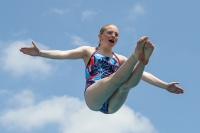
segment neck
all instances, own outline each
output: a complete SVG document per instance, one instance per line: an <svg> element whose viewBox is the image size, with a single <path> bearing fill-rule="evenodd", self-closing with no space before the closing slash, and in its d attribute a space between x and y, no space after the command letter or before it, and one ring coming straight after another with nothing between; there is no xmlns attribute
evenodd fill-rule
<svg viewBox="0 0 200 133"><path fill-rule="evenodd" d="M98 52L103 55L105 56L112 57L113 56L112 49L113 48L109 48L102 46L104 45L100 45L98 48Z"/></svg>

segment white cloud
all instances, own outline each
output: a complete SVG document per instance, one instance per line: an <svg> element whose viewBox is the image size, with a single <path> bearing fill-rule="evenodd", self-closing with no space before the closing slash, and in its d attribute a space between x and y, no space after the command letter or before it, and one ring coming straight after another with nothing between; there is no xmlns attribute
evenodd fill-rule
<svg viewBox="0 0 200 133"><path fill-rule="evenodd" d="M144 7L140 4L135 4L133 8L132 9L128 11L128 17L129 19L134 21L138 16L143 16L145 12L145 11Z"/></svg>
<svg viewBox="0 0 200 133"><path fill-rule="evenodd" d="M149 119L139 113L134 112L133 110L128 107L124 105L117 113L109 115L103 114L99 112L95 112L88 109L88 108L85 104L85 102L81 101L77 98L67 96L53 97L49 99L42 101L38 103L35 103L34 94L30 91L25 90L13 96L19 100L15 100L16 105L19 105L25 96L25 100L32 101L25 103L27 104L22 103L23 106L20 106L16 108L11 108L4 111L0 113L0 123L5 129L13 131L20 130L27 131L31 131L35 129L39 129L43 128L49 124L53 124L57 125L57 130L61 133L105 133L157 133L153 126L150 122ZM22 95L24 97L18 97Z"/></svg>
<svg viewBox="0 0 200 133"><path fill-rule="evenodd" d="M91 11L84 11L82 14L82 21L88 21L92 20L95 15L97 15L97 12Z"/></svg>
<svg viewBox="0 0 200 133"><path fill-rule="evenodd" d="M90 43L89 43L85 41L83 41L85 40L80 37L75 35L71 35L73 36L70 36L72 40L72 43L77 46L90 46Z"/></svg>
<svg viewBox="0 0 200 133"><path fill-rule="evenodd" d="M72 10L68 9L60 9L54 8L49 11L44 13L44 15L48 13L53 13L61 15L68 13Z"/></svg>
<svg viewBox="0 0 200 133"><path fill-rule="evenodd" d="M144 8L140 5L138 4L136 4L133 9L133 11L134 13L139 15L143 15L145 12Z"/></svg>
<svg viewBox="0 0 200 133"><path fill-rule="evenodd" d="M32 91L28 90L24 90L19 93L15 95L11 98L10 99L8 102L15 105L20 106L25 106L34 104L34 97L35 97Z"/></svg>
<svg viewBox="0 0 200 133"><path fill-rule="evenodd" d="M31 42L31 40L26 40L24 41L17 41L9 43L6 43L6 46L8 46L4 49L2 49L0 57L1 64L0 65L3 69L11 73L16 76L27 75L36 76L43 74L48 75L52 69L51 65L46 60L39 57L33 57L26 55L22 54L19 50L20 47L25 46L30 46ZM44 48L45 46L38 44L41 48Z"/></svg>

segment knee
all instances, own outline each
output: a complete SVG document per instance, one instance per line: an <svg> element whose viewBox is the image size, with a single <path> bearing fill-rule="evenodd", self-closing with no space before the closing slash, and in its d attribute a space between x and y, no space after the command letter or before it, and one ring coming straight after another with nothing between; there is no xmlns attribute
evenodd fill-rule
<svg viewBox="0 0 200 133"><path fill-rule="evenodd" d="M98 105L93 105L89 104L86 102L87 105L90 110L94 111L98 111L102 108L97 106Z"/></svg>
<svg viewBox="0 0 200 133"><path fill-rule="evenodd" d="M117 112L119 110L114 110L108 109L108 114L113 114Z"/></svg>
<svg viewBox="0 0 200 133"><path fill-rule="evenodd" d="M133 82L127 81L125 84L126 89L130 89L136 87L139 83L141 81L131 81Z"/></svg>
<svg viewBox="0 0 200 133"><path fill-rule="evenodd" d="M138 85L139 81L138 83L130 83L127 81L122 84L121 85L119 89L119 91L124 92L130 91L131 89Z"/></svg>
<svg viewBox="0 0 200 133"><path fill-rule="evenodd" d="M125 83L122 83L120 87L118 89L119 92L123 93L129 91L132 87L131 88L127 82L123 82Z"/></svg>
<svg viewBox="0 0 200 133"><path fill-rule="evenodd" d="M98 103L94 103L93 100L88 100L90 99L85 98L86 105L89 106L87 107L93 111L99 111L101 109L102 105L98 105Z"/></svg>

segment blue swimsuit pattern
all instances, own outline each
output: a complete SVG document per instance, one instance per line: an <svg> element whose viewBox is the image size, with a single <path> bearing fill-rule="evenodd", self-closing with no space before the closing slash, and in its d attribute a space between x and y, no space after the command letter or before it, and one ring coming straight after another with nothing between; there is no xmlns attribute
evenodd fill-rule
<svg viewBox="0 0 200 133"><path fill-rule="evenodd" d="M97 81L106 77L107 77L113 73L117 71L120 65L119 65L120 63L118 58L113 52L114 58L108 57L102 55L97 52L97 47L95 51L93 54L92 54L89 60L85 70L86 81L86 85L85 90L91 85ZM108 110L109 102L108 99L103 105L100 111L106 114L108 114Z"/></svg>

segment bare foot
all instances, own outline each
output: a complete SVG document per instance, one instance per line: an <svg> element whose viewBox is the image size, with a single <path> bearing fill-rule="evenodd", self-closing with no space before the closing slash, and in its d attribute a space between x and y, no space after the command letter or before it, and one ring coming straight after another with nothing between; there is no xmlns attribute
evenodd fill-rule
<svg viewBox="0 0 200 133"><path fill-rule="evenodd" d="M152 44L153 43L148 40L145 44L144 47L144 60L141 62L145 65L148 64L149 59L154 49L154 45Z"/></svg>
<svg viewBox="0 0 200 133"><path fill-rule="evenodd" d="M145 43L147 42L148 38L147 36L144 36L142 37L138 40L137 45L135 51L135 53L134 53L136 57L139 61L144 61L145 57L144 48Z"/></svg>

